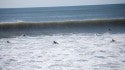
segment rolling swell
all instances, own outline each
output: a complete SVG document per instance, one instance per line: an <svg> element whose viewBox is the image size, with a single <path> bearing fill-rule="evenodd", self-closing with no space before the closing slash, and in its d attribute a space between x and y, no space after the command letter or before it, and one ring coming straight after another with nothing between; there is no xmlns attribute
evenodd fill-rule
<svg viewBox="0 0 125 70"><path fill-rule="evenodd" d="M56 22L37 22L39 23L31 22L25 22L9 23L1 23L0 26L0 38L6 37L19 36L23 34L30 35L49 35L56 34L71 33L104 33L108 31L108 29L112 29L109 31L112 33L125 33L125 19L112 19L108 20L92 20L76 21L72 21Z"/></svg>

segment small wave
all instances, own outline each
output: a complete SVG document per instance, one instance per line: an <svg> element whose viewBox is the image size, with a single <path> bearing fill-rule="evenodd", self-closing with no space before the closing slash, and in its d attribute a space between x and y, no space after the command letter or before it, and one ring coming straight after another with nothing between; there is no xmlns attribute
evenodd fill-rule
<svg viewBox="0 0 125 70"><path fill-rule="evenodd" d="M96 19L81 19L77 20L79 19L75 20L64 20L60 21L62 20L50 21L29 21L19 20L5 21L0 21L0 24L6 24L11 23L15 24L20 23L60 23L73 22L77 22L81 21L79 22L86 21L94 21L92 22L97 21L104 21L111 20L109 21L116 20L125 20L124 16L122 19L122 17L120 18L110 18Z"/></svg>
<svg viewBox="0 0 125 70"><path fill-rule="evenodd" d="M26 21L20 20L15 20L13 21L6 21L0 22L0 24L8 24L17 23L21 23Z"/></svg>
<svg viewBox="0 0 125 70"><path fill-rule="evenodd" d="M26 22L22 20L17 20L16 22L18 23L22 22Z"/></svg>

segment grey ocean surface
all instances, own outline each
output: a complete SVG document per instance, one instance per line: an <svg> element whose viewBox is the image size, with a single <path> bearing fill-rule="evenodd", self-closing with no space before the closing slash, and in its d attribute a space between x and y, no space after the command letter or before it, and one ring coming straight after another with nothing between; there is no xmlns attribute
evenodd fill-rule
<svg viewBox="0 0 125 70"><path fill-rule="evenodd" d="M12 8L0 9L0 38L6 37L19 36L23 34L30 35L51 35L56 34L75 33L103 33L107 32L109 28L112 30L112 33L124 33L125 27L125 4L113 4L111 5L99 5L81 6L77 6L59 7L55 7L29 8Z"/></svg>
<svg viewBox="0 0 125 70"><path fill-rule="evenodd" d="M37 8L12 8L4 9L0 9L0 22L16 22L20 21L27 22L42 22L46 21L44 22L53 21L61 21L78 20L84 20L89 19L87 20L94 19L106 19L121 18L125 18L125 4L115 4L111 5L98 5L82 6L77 6L61 7L47 7L39 8L41 7Z"/></svg>
<svg viewBox="0 0 125 70"><path fill-rule="evenodd" d="M67 7L37 8L18 8L4 9L0 9L0 70L125 70L125 4L116 4L112 5L106 5L84 6L75 6ZM57 42L56 44L53 42Z"/></svg>

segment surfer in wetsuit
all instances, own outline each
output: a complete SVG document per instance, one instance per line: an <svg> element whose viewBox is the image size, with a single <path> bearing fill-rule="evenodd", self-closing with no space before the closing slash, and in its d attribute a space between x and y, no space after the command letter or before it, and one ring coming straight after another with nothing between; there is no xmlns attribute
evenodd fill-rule
<svg viewBox="0 0 125 70"><path fill-rule="evenodd" d="M7 43L10 43L10 41L7 41Z"/></svg>
<svg viewBox="0 0 125 70"><path fill-rule="evenodd" d="M113 40L112 38L111 42L115 42L114 38Z"/></svg>
<svg viewBox="0 0 125 70"><path fill-rule="evenodd" d="M24 33L22 36L26 36Z"/></svg>
<svg viewBox="0 0 125 70"><path fill-rule="evenodd" d="M112 31L109 27L108 31Z"/></svg>
<svg viewBox="0 0 125 70"><path fill-rule="evenodd" d="M60 44L58 42L54 41L53 40L53 44Z"/></svg>

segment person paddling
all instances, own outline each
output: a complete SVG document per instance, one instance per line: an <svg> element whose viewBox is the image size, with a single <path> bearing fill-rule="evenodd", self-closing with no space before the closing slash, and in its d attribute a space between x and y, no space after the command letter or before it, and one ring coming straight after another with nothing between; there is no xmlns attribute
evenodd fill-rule
<svg viewBox="0 0 125 70"><path fill-rule="evenodd" d="M7 41L7 43L10 43L10 41Z"/></svg>
<svg viewBox="0 0 125 70"><path fill-rule="evenodd" d="M112 38L111 42L115 42L114 38L113 40Z"/></svg>
<svg viewBox="0 0 125 70"><path fill-rule="evenodd" d="M60 44L58 42L54 41L53 40L53 44Z"/></svg>
<svg viewBox="0 0 125 70"><path fill-rule="evenodd" d="M109 27L108 31L112 31Z"/></svg>

